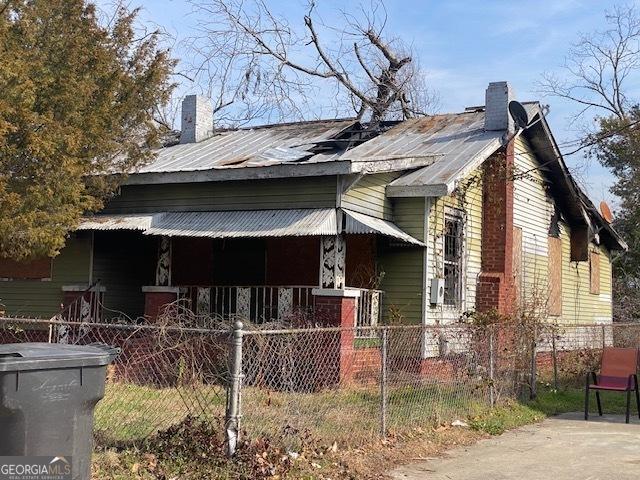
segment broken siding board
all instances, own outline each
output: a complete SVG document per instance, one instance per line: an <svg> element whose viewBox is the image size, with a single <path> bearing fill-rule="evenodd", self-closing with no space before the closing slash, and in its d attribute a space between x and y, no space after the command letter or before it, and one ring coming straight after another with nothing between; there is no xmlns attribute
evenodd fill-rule
<svg viewBox="0 0 640 480"><path fill-rule="evenodd" d="M14 316L48 318L59 312L63 297L62 289L64 285L88 285L90 264L91 235L88 231L71 235L68 239L67 243L58 256L53 259L51 279L47 281L35 280L18 280L0 281L0 302L5 305L7 315Z"/></svg>
<svg viewBox="0 0 640 480"><path fill-rule="evenodd" d="M342 194L341 207L378 218L382 218L386 220L392 220L393 214L393 209L391 201L386 195L386 186L402 174L397 172L385 173L366 175L359 180L355 185Z"/></svg>
<svg viewBox="0 0 640 480"><path fill-rule="evenodd" d="M385 273L380 287L384 292L382 299L383 303L383 318L389 322L391 309L400 314L404 323L421 323L422 319L423 289L423 274L424 248L411 246L392 248L382 252L378 260L381 271ZM400 198L394 201L394 218L397 225L406 232L418 239L424 239L424 232L425 212L424 207L425 199L420 197Z"/></svg>
<svg viewBox="0 0 640 480"><path fill-rule="evenodd" d="M150 213L164 211L201 211L232 210L281 209L296 208L334 208L336 204L336 194L337 184L335 176L319 177L259 180L178 184L137 185L126 185L122 187L120 194L111 200L102 213Z"/></svg>

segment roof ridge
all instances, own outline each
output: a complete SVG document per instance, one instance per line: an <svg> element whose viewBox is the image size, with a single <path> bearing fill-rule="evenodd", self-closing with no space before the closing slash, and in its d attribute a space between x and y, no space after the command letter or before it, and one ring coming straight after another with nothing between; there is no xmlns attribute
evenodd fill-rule
<svg viewBox="0 0 640 480"><path fill-rule="evenodd" d="M273 123L240 127L238 128L217 129L216 132L225 131L232 131L249 130L269 128L274 128L286 126L290 126L309 125L327 123L341 123L351 122L355 123L358 120L354 117L342 117L344 118L326 119L305 120L279 123Z"/></svg>

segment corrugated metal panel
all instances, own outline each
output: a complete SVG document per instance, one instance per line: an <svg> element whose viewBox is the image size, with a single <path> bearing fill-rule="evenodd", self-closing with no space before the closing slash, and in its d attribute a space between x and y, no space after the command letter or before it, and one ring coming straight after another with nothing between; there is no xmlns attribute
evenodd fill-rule
<svg viewBox="0 0 640 480"><path fill-rule="evenodd" d="M374 149L377 143L390 143L381 150L387 155L402 153L403 143L398 140L407 135L411 140L411 148L407 148L406 154L434 155L434 160L432 164L400 177L389 185L388 192L391 196L431 195L438 196L450 194L455 185L455 181L477 167L502 145L505 131L484 131L485 112L478 106L478 110L455 114L435 115L404 122L388 132L345 154L342 158L350 158L355 151L366 152L365 148ZM524 104L530 119L539 112L538 102L528 102ZM433 193L426 192L424 188L433 188Z"/></svg>
<svg viewBox="0 0 640 480"><path fill-rule="evenodd" d="M133 215L120 214L116 215L97 215L84 218L76 230L135 230L142 231L146 230L151 226L153 215Z"/></svg>
<svg viewBox="0 0 640 480"><path fill-rule="evenodd" d="M356 161L383 159L422 157L433 157L433 164L401 177L390 184L390 191L406 187L422 187L430 185L445 185L450 183L474 161L480 161L487 157L501 145L501 139L504 132L484 130L484 111L476 111L453 114L436 115L408 120L344 154L341 158Z"/></svg>
<svg viewBox="0 0 640 480"><path fill-rule="evenodd" d="M146 230L144 234L153 235L184 236L219 238L277 237L282 236L314 236L335 234L337 230L336 215L335 209L293 209L287 210L216 211L212 212L169 212L155 215L151 227Z"/></svg>
<svg viewBox="0 0 640 480"><path fill-rule="evenodd" d="M181 236L188 237L233 238L335 235L338 231L336 209L290 209L284 210L207 211L201 212L163 212L146 215L96 215L82 222L80 230L141 230L147 235ZM344 209L346 216L346 233L368 234L380 234L393 237L409 243L423 245L420 241L403 231L393 223Z"/></svg>
<svg viewBox="0 0 640 480"><path fill-rule="evenodd" d="M156 173L205 170L220 168L255 167L271 165L299 160L307 148L319 142L333 138L345 129L354 124L354 120L339 120L295 123L217 132L212 138L196 143L180 144L158 150L156 158L149 164L139 169L137 173ZM303 162L322 162L334 160L337 156L322 154L314 155L308 151L309 158Z"/></svg>
<svg viewBox="0 0 640 480"><path fill-rule="evenodd" d="M349 210L343 209L346 219L345 232L355 234L380 234L401 240L408 243L423 246L425 244L403 231L393 223L377 218Z"/></svg>

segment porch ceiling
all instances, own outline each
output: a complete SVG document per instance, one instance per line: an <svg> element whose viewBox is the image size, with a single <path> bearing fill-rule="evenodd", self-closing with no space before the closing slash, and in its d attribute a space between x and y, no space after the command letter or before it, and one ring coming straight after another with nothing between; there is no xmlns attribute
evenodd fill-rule
<svg viewBox="0 0 640 480"><path fill-rule="evenodd" d="M137 230L147 235L189 237L232 238L311 236L335 235L341 232L355 234L379 234L395 238L409 244L424 245L421 241L409 235L391 222L344 209L344 228L339 228L337 209L302 209L188 212L162 212L150 214L114 215L97 215L85 218L81 223L77 230Z"/></svg>

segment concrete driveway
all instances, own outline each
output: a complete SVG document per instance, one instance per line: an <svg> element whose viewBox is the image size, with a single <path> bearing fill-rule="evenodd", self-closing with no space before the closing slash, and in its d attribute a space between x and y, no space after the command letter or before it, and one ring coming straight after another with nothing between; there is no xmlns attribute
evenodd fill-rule
<svg viewBox="0 0 640 480"><path fill-rule="evenodd" d="M623 416L613 415L600 417L592 415L587 423L583 419L583 414L573 413L550 418L540 423L508 432L502 435L481 441L474 445L450 450L445 457L431 459L398 468L390 473L393 479L406 480L428 479L433 480L500 480L504 479L531 480L543 479L560 480L610 480L640 479L640 423L636 414L629 425L625 424Z"/></svg>

